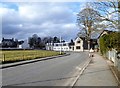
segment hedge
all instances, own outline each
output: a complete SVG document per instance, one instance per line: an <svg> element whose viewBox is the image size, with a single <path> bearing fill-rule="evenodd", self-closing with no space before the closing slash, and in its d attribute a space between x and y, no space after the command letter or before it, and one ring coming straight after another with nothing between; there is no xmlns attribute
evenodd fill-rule
<svg viewBox="0 0 120 88"><path fill-rule="evenodd" d="M112 33L104 35L102 37L101 36L99 41L100 43L100 50L101 54L105 54L108 50L110 50L114 48L115 49L119 52L120 52L120 32L112 32Z"/></svg>

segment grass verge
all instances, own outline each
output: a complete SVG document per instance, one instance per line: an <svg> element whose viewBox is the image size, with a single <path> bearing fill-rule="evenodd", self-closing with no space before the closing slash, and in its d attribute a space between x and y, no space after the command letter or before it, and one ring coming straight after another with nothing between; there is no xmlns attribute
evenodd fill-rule
<svg viewBox="0 0 120 88"><path fill-rule="evenodd" d="M0 56L0 60L3 64L6 63L10 63L19 61L30 60L40 58L54 56L61 54L58 52L53 51L39 50L11 50L9 51L0 51L1 57Z"/></svg>

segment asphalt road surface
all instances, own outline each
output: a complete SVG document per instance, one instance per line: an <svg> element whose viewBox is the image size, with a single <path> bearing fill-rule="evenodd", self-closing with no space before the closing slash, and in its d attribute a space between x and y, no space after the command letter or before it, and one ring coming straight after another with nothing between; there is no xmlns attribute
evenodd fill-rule
<svg viewBox="0 0 120 88"><path fill-rule="evenodd" d="M49 60L41 61L33 63L22 65L21 65L14 67L2 69L2 86L65 86L68 82L69 84L69 80L74 78L77 76L73 74L79 69L80 66L81 68L88 59L88 52L80 52L78 53L71 53L71 55L62 57L56 58Z"/></svg>

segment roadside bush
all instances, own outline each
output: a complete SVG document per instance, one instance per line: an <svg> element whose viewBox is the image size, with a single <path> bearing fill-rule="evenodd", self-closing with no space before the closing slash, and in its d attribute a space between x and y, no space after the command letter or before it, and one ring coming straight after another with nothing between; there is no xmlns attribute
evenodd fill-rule
<svg viewBox="0 0 120 88"><path fill-rule="evenodd" d="M109 44L107 44L109 41L107 39L108 36L107 35L103 35L100 39L100 50L101 54L105 54L107 50L107 45Z"/></svg>
<svg viewBox="0 0 120 88"><path fill-rule="evenodd" d="M112 32L112 33L104 35L102 37L101 36L99 41L100 43L100 50L101 54L103 54L104 55L108 50L115 49L119 52L120 52L120 32Z"/></svg>

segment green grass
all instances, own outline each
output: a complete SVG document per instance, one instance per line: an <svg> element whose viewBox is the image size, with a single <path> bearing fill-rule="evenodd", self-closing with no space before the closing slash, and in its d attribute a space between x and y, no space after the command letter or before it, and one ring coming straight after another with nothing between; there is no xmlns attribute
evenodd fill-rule
<svg viewBox="0 0 120 88"><path fill-rule="evenodd" d="M12 50L10 51L0 51L0 55L1 53L0 57L1 55L0 60L2 63L10 62L13 62L27 60L35 59L45 57L54 56L59 55L59 52L52 51L40 50Z"/></svg>

